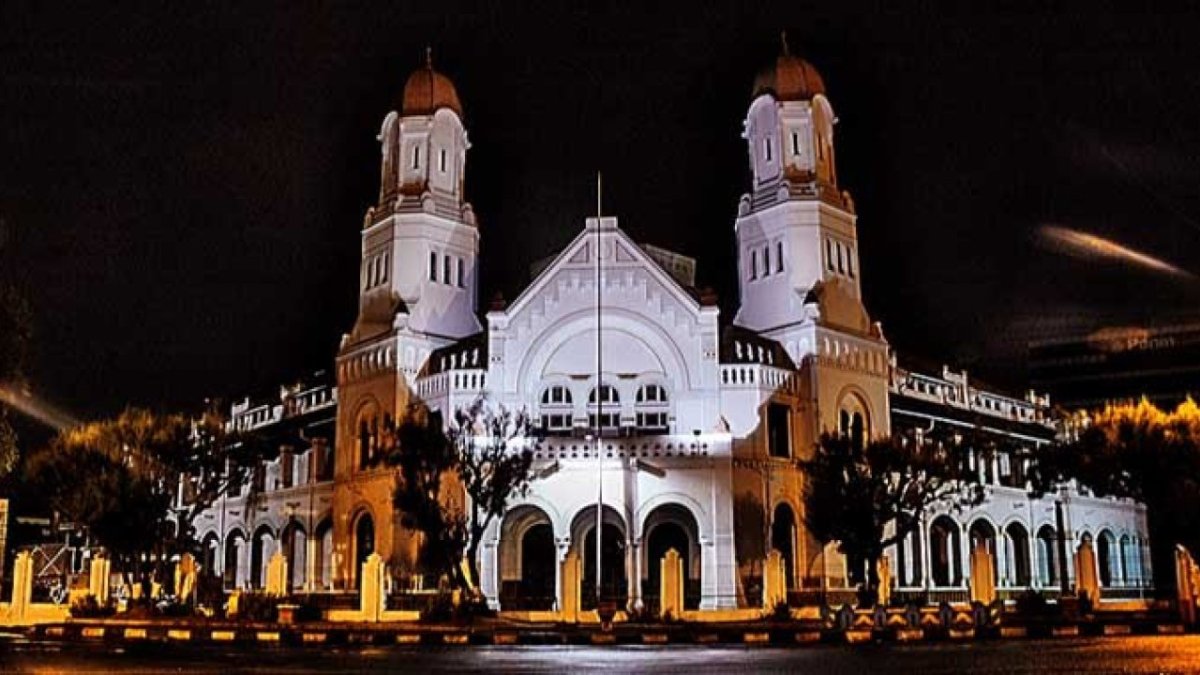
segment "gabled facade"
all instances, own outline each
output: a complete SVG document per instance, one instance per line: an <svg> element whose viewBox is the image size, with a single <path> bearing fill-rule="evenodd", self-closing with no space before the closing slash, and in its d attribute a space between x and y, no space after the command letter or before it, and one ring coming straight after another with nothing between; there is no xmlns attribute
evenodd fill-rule
<svg viewBox="0 0 1200 675"><path fill-rule="evenodd" d="M363 220L359 315L337 354L334 470L307 484L312 504L328 504L328 511L309 510L304 549L312 571L305 588L353 589L360 560L378 551L398 575L416 575L417 536L403 530L391 505L393 475L373 462L389 428L417 400L443 417L483 395L496 405L529 410L539 430L532 443L537 479L488 530L480 554L480 584L491 605L503 609L551 609L562 593L561 563L572 550L582 558L585 602L601 595L629 608L656 607L660 559L671 548L682 555L686 580L685 607L709 611L759 604L763 559L772 548L783 554L788 588L795 594L851 588L862 577L863 567L811 539L804 528L802 460L827 431L865 440L901 428L965 423L957 400L916 395L909 383L929 377L898 369L880 327L863 306L854 201L837 184L833 110L818 72L805 61L785 53L755 82L745 120L750 182L735 219L740 306L732 320L723 322L715 302L694 290L695 260L664 249L639 244L610 217L591 218L511 304L494 306L479 320L476 282L480 232L465 193L467 137L459 94L429 63L410 77L398 106L383 123L380 199ZM966 519L940 513L892 552L901 591L963 594L966 545L990 532L1006 589L1050 587L1054 578L1036 576L1037 565L1060 568L1075 542L1056 544L1058 559L1038 558L1039 516L1064 501L1084 506L1067 514L1097 540L1109 532L1123 584L1145 585L1150 573L1127 552L1145 543L1144 513L1136 505L1066 492L1057 500L1029 500L1011 458L1005 466L1007 485L996 481L990 501ZM1018 401L967 387L964 374L960 401L987 401L1018 417L986 428L1034 450L1050 436L1048 401ZM268 492L266 512L292 509L272 535L294 556L298 502ZM229 566L228 534L212 535ZM945 373L934 388L945 389L954 375ZM1033 515L1012 528L1016 511Z"/></svg>

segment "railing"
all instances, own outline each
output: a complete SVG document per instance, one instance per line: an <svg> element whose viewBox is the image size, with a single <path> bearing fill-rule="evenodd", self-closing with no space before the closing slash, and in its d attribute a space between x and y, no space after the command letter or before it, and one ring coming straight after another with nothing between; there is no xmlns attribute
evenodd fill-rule
<svg viewBox="0 0 1200 675"><path fill-rule="evenodd" d="M798 391L798 380L791 371L772 366L752 363L739 363L735 364L721 364L720 369L721 385L730 388L768 388L794 392Z"/></svg>
<svg viewBox="0 0 1200 675"><path fill-rule="evenodd" d="M485 390L487 381L486 370L480 369L465 369L446 371L424 378L417 385L418 393L423 397L435 396L448 392L461 392L476 393Z"/></svg>

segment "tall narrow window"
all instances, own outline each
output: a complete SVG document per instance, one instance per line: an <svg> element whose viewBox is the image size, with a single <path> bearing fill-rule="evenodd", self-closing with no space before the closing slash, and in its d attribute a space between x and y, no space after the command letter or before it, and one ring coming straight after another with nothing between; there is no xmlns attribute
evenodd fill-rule
<svg viewBox="0 0 1200 675"><path fill-rule="evenodd" d="M837 260L837 269L839 273L844 273L844 261L843 246L839 241L837 244L836 242Z"/></svg>
<svg viewBox="0 0 1200 675"><path fill-rule="evenodd" d="M382 257L381 282L386 282L389 277L389 265L390 259L389 254L385 252Z"/></svg>
<svg viewBox="0 0 1200 675"><path fill-rule="evenodd" d="M793 155L800 155L799 134L796 132L792 132L791 136L792 144L792 149Z"/></svg>
<svg viewBox="0 0 1200 675"><path fill-rule="evenodd" d="M443 283L448 285L451 284L451 257L447 255L443 259L443 275L442 279Z"/></svg>
<svg viewBox="0 0 1200 675"><path fill-rule="evenodd" d="M445 149L441 149L439 153L439 171L444 173L446 170L446 166L447 154Z"/></svg>
<svg viewBox="0 0 1200 675"><path fill-rule="evenodd" d="M771 271L770 250L770 246L766 244L763 248L763 263L764 271L763 269L764 276L769 275Z"/></svg>
<svg viewBox="0 0 1200 675"><path fill-rule="evenodd" d="M770 456L777 457L790 457L792 453L790 429L790 408L784 404L772 403L768 405L767 416L768 451Z"/></svg>
<svg viewBox="0 0 1200 675"><path fill-rule="evenodd" d="M464 262L462 258L457 258L457 285L459 288L463 288L465 284L464 277Z"/></svg>
<svg viewBox="0 0 1200 675"><path fill-rule="evenodd" d="M833 256L832 241L828 237L825 241L826 266L827 270L832 271L835 269Z"/></svg>
<svg viewBox="0 0 1200 675"><path fill-rule="evenodd" d="M750 278L752 280L757 279L758 275L758 253L756 249L751 251L751 255Z"/></svg>
<svg viewBox="0 0 1200 675"><path fill-rule="evenodd" d="M414 144L412 154L412 168L415 169L419 168L420 156L420 146Z"/></svg>
<svg viewBox="0 0 1200 675"><path fill-rule="evenodd" d="M848 274L851 278L855 278L855 264L854 249L850 247L847 247L847 266Z"/></svg>
<svg viewBox="0 0 1200 675"><path fill-rule="evenodd" d="M783 247L782 242L776 242L776 272L783 272Z"/></svg>
<svg viewBox="0 0 1200 675"><path fill-rule="evenodd" d="M432 251L429 255L429 280L436 282L437 280L437 253Z"/></svg>
<svg viewBox="0 0 1200 675"><path fill-rule="evenodd" d="M764 152L765 160L769 162L772 160L771 138L764 138Z"/></svg>

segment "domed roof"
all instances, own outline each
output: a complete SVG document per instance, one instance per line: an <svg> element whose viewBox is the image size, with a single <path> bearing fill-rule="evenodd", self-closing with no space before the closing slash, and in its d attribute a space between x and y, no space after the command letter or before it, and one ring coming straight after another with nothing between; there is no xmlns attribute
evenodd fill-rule
<svg viewBox="0 0 1200 675"><path fill-rule="evenodd" d="M413 72L406 82L400 107L402 116L417 115L430 115L442 108L449 108L461 117L463 113L461 104L455 88L450 79L433 69L430 55L427 50L425 66Z"/></svg>
<svg viewBox="0 0 1200 675"><path fill-rule="evenodd" d="M773 66L762 70L756 78L752 96L755 98L764 93L771 93L779 101L807 101L819 94L825 95L825 87L819 72L808 62L787 52L785 42L785 52L776 59Z"/></svg>

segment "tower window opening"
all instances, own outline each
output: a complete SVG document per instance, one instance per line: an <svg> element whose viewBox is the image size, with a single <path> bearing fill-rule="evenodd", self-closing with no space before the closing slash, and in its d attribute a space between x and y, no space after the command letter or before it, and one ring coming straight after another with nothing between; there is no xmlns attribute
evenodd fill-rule
<svg viewBox="0 0 1200 675"><path fill-rule="evenodd" d="M430 252L429 257L429 280L435 282L437 281L437 259L438 257L436 252Z"/></svg>
<svg viewBox="0 0 1200 675"><path fill-rule="evenodd" d="M766 244L763 248L763 256L764 276L769 275L771 271L770 250L770 246Z"/></svg>
<svg viewBox="0 0 1200 675"><path fill-rule="evenodd" d="M443 274L442 279L443 283L448 285L451 284L451 257L447 254L443 259Z"/></svg>
<svg viewBox="0 0 1200 675"><path fill-rule="evenodd" d="M412 154L412 169L416 169L419 168L420 158L420 146L414 144Z"/></svg>
<svg viewBox="0 0 1200 675"><path fill-rule="evenodd" d="M831 271L835 270L834 263L832 242L828 237L825 241L826 270Z"/></svg>
<svg viewBox="0 0 1200 675"><path fill-rule="evenodd" d="M844 256L842 243L836 243L837 259L837 271L840 273L844 273Z"/></svg>
<svg viewBox="0 0 1200 675"><path fill-rule="evenodd" d="M769 162L772 160L771 138L764 138L764 152L765 160Z"/></svg>
<svg viewBox="0 0 1200 675"><path fill-rule="evenodd" d="M464 276L464 262L462 258L457 258L457 286L462 289L465 285Z"/></svg>
<svg viewBox="0 0 1200 675"><path fill-rule="evenodd" d="M751 251L750 279L753 280L758 278L758 253L756 249Z"/></svg>
<svg viewBox="0 0 1200 675"><path fill-rule="evenodd" d="M782 242L776 242L776 272L783 272L783 246Z"/></svg>
<svg viewBox="0 0 1200 675"><path fill-rule="evenodd" d="M855 278L854 249L850 247L847 247L847 266L848 274L851 278Z"/></svg>
<svg viewBox="0 0 1200 675"><path fill-rule="evenodd" d="M799 134L796 132L792 132L791 136L792 146L792 153L797 156L800 155Z"/></svg>
<svg viewBox="0 0 1200 675"><path fill-rule="evenodd" d="M386 282L389 277L389 268L390 258L389 254L385 252L382 257L381 282Z"/></svg>
<svg viewBox="0 0 1200 675"><path fill-rule="evenodd" d="M447 154L445 149L441 149L439 153L439 171L444 173L446 170L446 166Z"/></svg>

